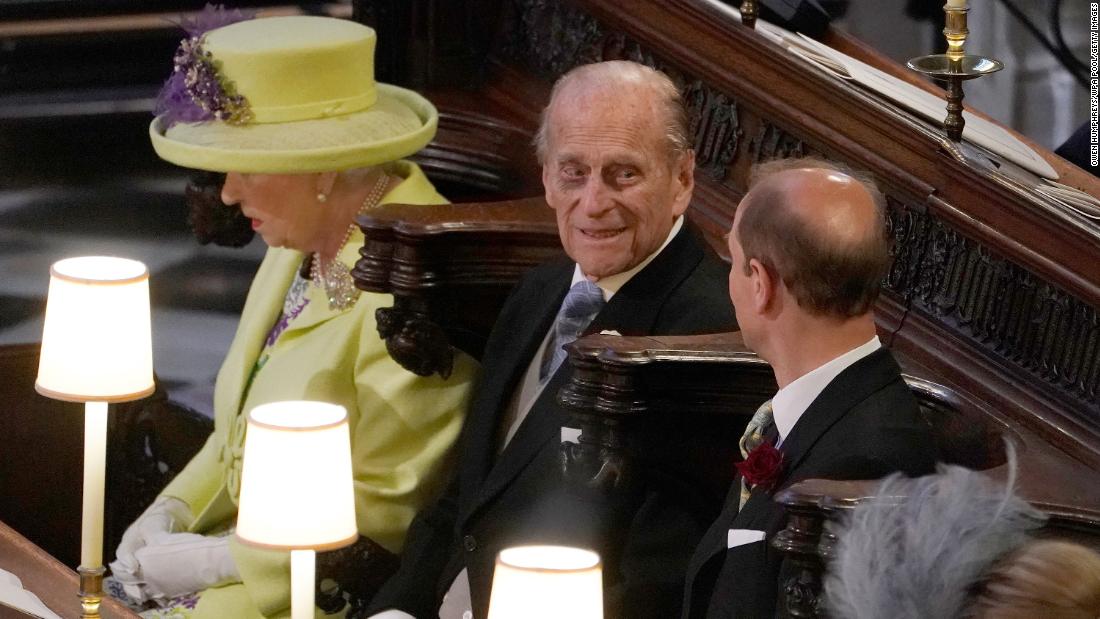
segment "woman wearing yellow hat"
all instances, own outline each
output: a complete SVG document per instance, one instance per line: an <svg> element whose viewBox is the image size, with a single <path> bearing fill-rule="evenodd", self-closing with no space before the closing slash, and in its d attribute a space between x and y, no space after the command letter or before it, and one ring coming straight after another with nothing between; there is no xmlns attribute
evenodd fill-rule
<svg viewBox="0 0 1100 619"><path fill-rule="evenodd" d="M252 283L235 338L218 375L214 397L215 429L203 448L125 534L112 567L114 593L149 608L145 616L241 617L286 616L289 612L289 554L238 545L229 534L235 522L247 412L258 404L283 400L321 400L345 406L350 416L359 532L393 553L400 552L409 521L440 485L441 463L459 432L476 363L458 354L450 379L416 377L391 360L376 332L375 309L393 304L389 296L358 292L349 274L364 240L354 221L356 215L387 202L433 204L445 202L415 164L402 159L426 145L435 133L439 115L429 102L414 92L373 81L374 31L354 22L322 17L277 17L240 21L211 29L193 23L175 58L175 70L161 96L149 133L158 156L182 166L227 173L221 199L238 206L270 247Z"/></svg>

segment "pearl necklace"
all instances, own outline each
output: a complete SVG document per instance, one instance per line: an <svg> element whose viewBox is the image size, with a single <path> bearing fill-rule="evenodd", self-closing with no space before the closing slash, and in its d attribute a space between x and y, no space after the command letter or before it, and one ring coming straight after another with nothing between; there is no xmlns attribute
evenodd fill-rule
<svg viewBox="0 0 1100 619"><path fill-rule="evenodd" d="M348 309L354 304L361 291L355 287L349 269L336 258L330 261L322 258L319 252L313 252L310 270L310 278L314 284L322 288L328 300L330 310L341 311ZM373 188L364 200L357 216L377 207L389 182L389 176L383 171ZM340 243L337 255L343 250L357 225L353 220L347 229Z"/></svg>

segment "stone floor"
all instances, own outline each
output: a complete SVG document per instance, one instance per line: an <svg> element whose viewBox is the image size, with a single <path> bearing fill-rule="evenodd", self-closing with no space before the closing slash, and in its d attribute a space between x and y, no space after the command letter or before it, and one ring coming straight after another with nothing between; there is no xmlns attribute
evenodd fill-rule
<svg viewBox="0 0 1100 619"><path fill-rule="evenodd" d="M210 415L213 380L234 333L248 285L264 252L264 245L258 238L242 250L199 245L187 227L183 192L187 176L181 171L178 176L163 175L119 181L90 178L62 184L43 184L35 188L0 191L0 344L39 342L51 263L63 258L82 255L115 255L141 260L149 267L155 373L173 400Z"/></svg>

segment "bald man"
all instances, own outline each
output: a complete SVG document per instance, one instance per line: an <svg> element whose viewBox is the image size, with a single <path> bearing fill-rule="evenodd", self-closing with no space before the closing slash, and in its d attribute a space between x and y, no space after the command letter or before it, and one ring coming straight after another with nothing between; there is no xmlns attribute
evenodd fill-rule
<svg viewBox="0 0 1100 619"><path fill-rule="evenodd" d="M775 616L781 592L782 558L769 542L785 525L785 511L771 499L778 490L806 478L874 479L899 470L914 476L933 472L936 456L929 427L921 421L916 400L902 378L897 363L877 337L872 307L889 263L883 197L872 183L827 162L806 159L773 161L754 170L749 191L739 205L729 237L731 264L729 291L746 344L772 365L780 391L754 416L741 446L752 466L731 488L724 510L704 536L688 565L684 619L769 618Z"/></svg>

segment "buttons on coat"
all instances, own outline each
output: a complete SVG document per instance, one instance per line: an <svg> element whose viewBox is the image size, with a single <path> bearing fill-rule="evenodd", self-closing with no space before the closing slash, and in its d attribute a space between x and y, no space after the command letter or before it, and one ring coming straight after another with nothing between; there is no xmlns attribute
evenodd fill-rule
<svg viewBox="0 0 1100 619"><path fill-rule="evenodd" d="M235 503L239 499L245 437L247 430L247 415L240 414L235 417L234 422L229 429L229 433L219 455L219 460L225 467L225 476L226 488Z"/></svg>
<svg viewBox="0 0 1100 619"><path fill-rule="evenodd" d="M473 535L465 535L462 541L463 547L466 551L471 552L475 551L477 548L477 542Z"/></svg>

